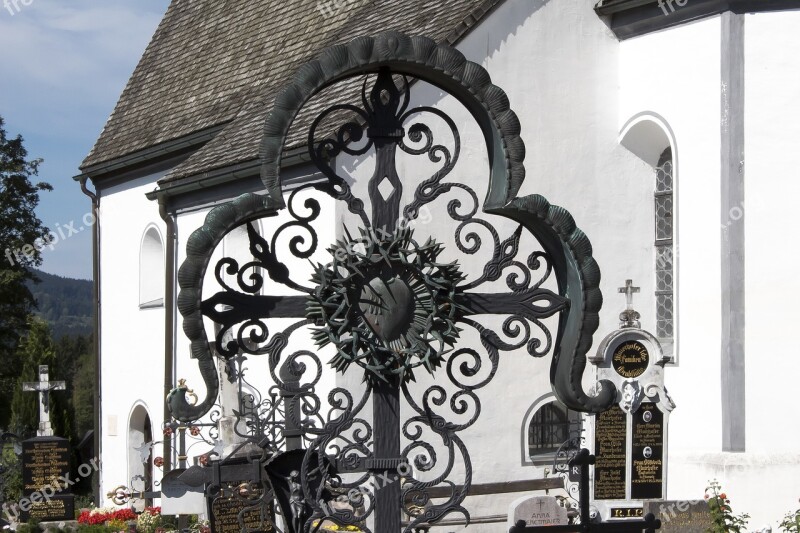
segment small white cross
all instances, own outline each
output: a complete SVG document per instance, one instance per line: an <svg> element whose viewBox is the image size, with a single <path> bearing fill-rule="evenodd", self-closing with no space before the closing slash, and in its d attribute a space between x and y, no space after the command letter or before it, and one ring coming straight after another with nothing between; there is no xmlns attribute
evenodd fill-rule
<svg viewBox="0 0 800 533"><path fill-rule="evenodd" d="M633 293L640 293L640 287L634 287L632 280L628 279L626 282L625 286L618 289L619 293L624 293L626 296L627 306L627 310L633 310Z"/></svg>
<svg viewBox="0 0 800 533"><path fill-rule="evenodd" d="M39 428L37 432L37 436L52 436L53 434L49 414L49 392L53 390L66 390L65 381L49 381L48 365L39 365L39 382L23 382L23 391L33 391L39 393Z"/></svg>

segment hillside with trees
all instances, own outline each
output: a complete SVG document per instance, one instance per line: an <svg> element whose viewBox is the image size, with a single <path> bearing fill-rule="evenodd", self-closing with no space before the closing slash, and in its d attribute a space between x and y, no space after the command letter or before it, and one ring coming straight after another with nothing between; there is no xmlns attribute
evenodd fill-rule
<svg viewBox="0 0 800 533"><path fill-rule="evenodd" d="M93 290L91 281L65 278L35 270L34 274L40 279L39 283L29 282L28 286L37 304L35 314L41 318L49 324L52 336L56 340L67 335L71 336L90 335L93 330L93 304L92 300Z"/></svg>

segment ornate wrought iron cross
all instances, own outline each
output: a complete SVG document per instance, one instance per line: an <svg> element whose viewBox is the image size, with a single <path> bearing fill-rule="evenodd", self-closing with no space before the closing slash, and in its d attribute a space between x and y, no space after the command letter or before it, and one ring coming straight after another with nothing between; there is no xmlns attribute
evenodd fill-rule
<svg viewBox="0 0 800 533"><path fill-rule="evenodd" d="M181 271L179 307L208 391L205 400L193 407L182 394L170 395L170 406L176 419L195 420L209 410L217 396L218 380L202 323L206 316L221 326L215 340L216 353L227 359L242 353L268 356L271 388L270 401L256 402L239 415L245 428L241 435L265 451L260 458L267 472L282 460L296 472L300 487L273 476L259 493L278 499L290 532L317 530L324 521L368 530L366 520L373 515L375 532L399 531L403 511L412 518L404 531L437 522L452 512L470 516L463 504L473 477L468 449L458 434L475 423L482 407L477 392L494 378L502 352L522 350L537 358L553 352L551 379L558 397L573 410L600 411L613 400L613 389L604 382L595 397L582 391L581 379L600 304L599 275L588 241L565 210L550 205L540 196L514 198L524 176L519 125L502 90L490 84L487 72L455 51L424 38L390 33L332 48L300 70L292 85L279 95L266 126L262 152L267 196L246 195L208 214L205 226L191 236ZM460 158L460 136L453 120L439 109L425 106L409 109L409 75L435 84L459 98L484 132L490 161L490 188L483 205L469 184L448 178ZM335 104L318 115L308 131L308 151L324 179L299 186L284 200L278 176L281 151L292 120L310 97L333 83L355 76L365 76L360 106L350 103ZM231 258L220 259L214 273L223 290L203 301L202 283L213 249L230 229L286 207L291 218L266 239L248 224L252 260L243 265ZM444 244L413 227L421 208L456 193L439 213L454 227L455 247L469 261L484 246L475 227L491 235L491 256L476 279L467 281L458 262L443 262ZM286 259L307 260L317 251L321 204L315 195L325 195L342 202L360 225L331 246L327 263L316 265L310 284L293 276ZM333 346L329 364L341 373L360 368L367 387L360 398L341 386L331 391L326 408L315 392L325 366L316 351L304 349L284 354L293 334L309 327L318 347ZM338 155L362 156L372 152L376 167L361 198L332 163ZM399 151L440 164L435 174L418 184L401 210L405 181L398 174L396 160ZM437 117L450 128L452 149L437 142L422 115ZM503 238L479 210L518 221L517 229ZM414 395L408 388L419 371L447 378ZM519 248L523 232L532 233L544 250L525 253ZM477 333L481 348L458 345L465 326ZM346 507L329 506L333 493L361 494ZM343 116L349 117L329 135L317 136L321 125ZM294 319L282 332L270 332L266 319ZM483 324L482 314L505 317L498 332ZM266 277L295 295L270 295ZM429 491L450 487L444 502L433 503ZM456 461L464 465L461 484L450 481ZM279 237L287 230L294 232L287 249L277 248ZM558 316L555 340L542 320ZM506 291L485 291L491 283L504 279ZM411 408L412 417L401 420L401 400ZM553 273L559 292L542 287ZM363 410L372 401L373 420L365 420ZM435 444L423 439L423 430L436 437ZM224 273L236 279L235 288L226 283ZM433 479L421 480L439 466ZM434 444L445 450L438 456Z"/></svg>

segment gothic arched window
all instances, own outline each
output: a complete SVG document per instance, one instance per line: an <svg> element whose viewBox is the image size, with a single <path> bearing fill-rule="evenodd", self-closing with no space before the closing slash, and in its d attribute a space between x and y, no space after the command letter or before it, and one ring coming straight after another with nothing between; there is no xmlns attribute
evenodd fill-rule
<svg viewBox="0 0 800 533"><path fill-rule="evenodd" d="M673 290L674 274L673 221L673 161L671 148L667 148L660 157L656 170L655 205L655 246L656 268L656 335L661 339L671 339L674 334L674 294Z"/></svg>

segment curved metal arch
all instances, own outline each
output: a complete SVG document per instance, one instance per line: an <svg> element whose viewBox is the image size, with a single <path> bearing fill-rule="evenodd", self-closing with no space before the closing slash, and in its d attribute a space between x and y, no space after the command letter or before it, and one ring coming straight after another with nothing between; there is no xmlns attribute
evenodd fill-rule
<svg viewBox="0 0 800 533"><path fill-rule="evenodd" d="M570 300L572 306L560 320L551 370L551 380L555 394L570 409L597 413L606 409L614 402L615 388L609 380L600 381L595 397L583 391L582 379L586 364L586 356L599 323L598 312L602 305L602 296L599 288L600 270L593 258L590 240L577 226L567 210L550 204L540 194L516 198L525 176L524 160L525 147L520 135L520 124L504 91L491 83L491 76L482 66L467 60L461 52L449 46L436 44L432 39L388 31L373 37L359 36L348 43L327 48L315 59L301 66L290 83L279 93L265 124L260 153L262 161L261 178L276 207L283 208L284 202L281 192L280 166L284 143L291 125L301 108L318 92L339 81L387 67L400 74L408 74L439 87L459 100L477 121L484 135L489 156L490 178L483 211L515 219L535 235L553 261L560 292Z"/></svg>
<svg viewBox="0 0 800 533"><path fill-rule="evenodd" d="M239 225L264 217L276 215L279 208L269 195L261 196L249 193L240 196L231 202L214 208L207 215L203 226L194 231L188 239L186 247L187 256L178 273L178 281L180 289L177 305L179 311L184 318L183 329L191 344L191 357L197 360L200 372L206 388L204 400L194 405L188 402L185 394L188 390L186 386L179 386L171 392L167 399L170 410L174 418L186 422L196 420L203 416L213 407L219 392L219 380L212 352L205 332L201 310L203 281L214 250L228 233Z"/></svg>
<svg viewBox="0 0 800 533"><path fill-rule="evenodd" d="M386 32L373 36L359 36L346 44L334 45L323 50L318 57L301 66L292 80L276 97L273 108L267 117L260 149L262 181L274 200L282 205L280 177L280 165L284 143L291 125L301 108L319 91L342 80L363 74L377 72L380 67L390 67L394 73L411 75L434 85L457 98L473 116L484 134L490 162L490 182L485 205L487 209L501 207L514 198L525 178L524 159L525 147L520 135L521 127L518 117L510 108L508 97L500 87L492 84L489 73L479 64L467 60L461 52L447 45L439 45L431 39L423 36L410 36L397 32Z"/></svg>

